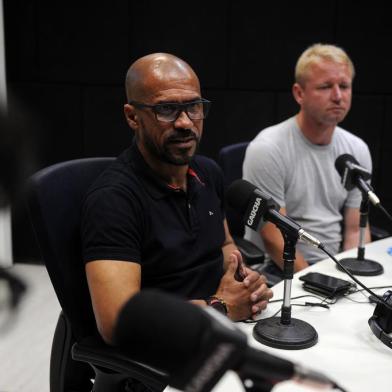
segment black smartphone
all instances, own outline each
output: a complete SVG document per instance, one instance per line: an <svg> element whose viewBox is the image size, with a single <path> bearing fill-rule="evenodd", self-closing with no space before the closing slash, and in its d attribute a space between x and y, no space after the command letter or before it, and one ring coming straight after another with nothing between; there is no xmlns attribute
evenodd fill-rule
<svg viewBox="0 0 392 392"><path fill-rule="evenodd" d="M304 290L330 297L335 297L343 295L356 285L346 280L338 278L324 274L315 272L310 272L298 278L304 282L303 285Z"/></svg>

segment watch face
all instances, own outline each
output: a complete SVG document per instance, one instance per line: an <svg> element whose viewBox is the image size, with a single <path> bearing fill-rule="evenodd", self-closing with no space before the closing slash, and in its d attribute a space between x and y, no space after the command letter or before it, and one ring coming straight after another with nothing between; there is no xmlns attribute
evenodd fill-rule
<svg viewBox="0 0 392 392"><path fill-rule="evenodd" d="M211 306L212 307L218 311L224 314L227 314L227 307L224 301L218 297L212 296L206 300L207 305Z"/></svg>

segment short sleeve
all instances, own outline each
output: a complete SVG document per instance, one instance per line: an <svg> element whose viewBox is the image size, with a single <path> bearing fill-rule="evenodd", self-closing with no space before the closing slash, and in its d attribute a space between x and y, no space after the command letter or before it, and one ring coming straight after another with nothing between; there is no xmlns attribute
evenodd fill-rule
<svg viewBox="0 0 392 392"><path fill-rule="evenodd" d="M129 192L122 191L111 187L97 189L88 195L83 205L81 230L82 242L83 258L85 262L96 260L117 260L137 262L140 263L141 258L142 228L145 223L141 213L138 200Z"/></svg>

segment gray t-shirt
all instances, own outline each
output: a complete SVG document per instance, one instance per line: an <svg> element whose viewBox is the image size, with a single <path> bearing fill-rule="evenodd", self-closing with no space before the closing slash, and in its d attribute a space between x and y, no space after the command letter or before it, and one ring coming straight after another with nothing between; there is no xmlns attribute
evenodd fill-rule
<svg viewBox="0 0 392 392"><path fill-rule="evenodd" d="M299 223L306 231L319 239L335 254L339 252L342 240L343 207L359 208L361 200L361 193L356 188L348 193L341 183L341 178L334 166L336 158L345 153L350 154L356 158L360 165L371 171L372 164L369 150L366 144L358 137L339 127L335 128L331 143L327 145L314 145L301 133L294 116L284 122L262 130L250 144L247 149L243 167L243 177L273 197L282 207L286 208L287 215ZM298 241L297 248L309 263L313 263L326 257L323 251ZM263 243L259 233L246 228L245 237L264 249Z"/></svg>

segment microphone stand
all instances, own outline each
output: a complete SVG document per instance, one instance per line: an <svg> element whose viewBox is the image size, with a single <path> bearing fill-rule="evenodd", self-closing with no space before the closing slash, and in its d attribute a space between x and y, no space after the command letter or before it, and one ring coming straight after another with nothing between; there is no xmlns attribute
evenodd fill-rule
<svg viewBox="0 0 392 392"><path fill-rule="evenodd" d="M360 232L359 241L357 254L357 258L346 258L339 260L342 265L350 272L355 275L368 276L373 276L378 275L383 273L383 266L379 263L375 261L365 258L365 236L368 219L369 205L369 199L368 195L364 192L362 192L362 199L360 207L360 224L359 222ZM343 270L338 264L337 266L338 269Z"/></svg>
<svg viewBox="0 0 392 392"><path fill-rule="evenodd" d="M316 344L318 340L318 335L315 329L305 321L291 317L291 288L294 268L295 254L295 248L297 239L281 230L284 240L283 261L284 259L284 296L281 311L281 317L272 317L259 320L256 324L253 330L253 337L258 341L268 346L276 348L294 350L308 348Z"/></svg>

